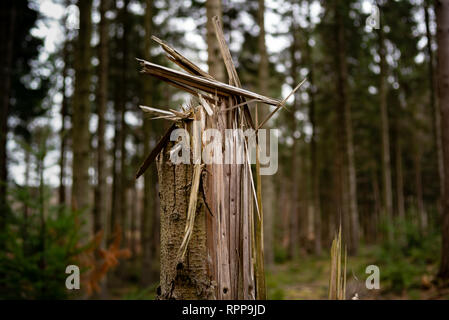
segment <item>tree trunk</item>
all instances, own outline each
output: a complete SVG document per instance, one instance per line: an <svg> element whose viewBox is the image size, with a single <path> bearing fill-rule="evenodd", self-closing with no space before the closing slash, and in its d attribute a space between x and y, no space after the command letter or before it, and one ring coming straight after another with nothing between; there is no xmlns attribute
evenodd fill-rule
<svg viewBox="0 0 449 320"><path fill-rule="evenodd" d="M105 116L107 105L108 79L108 23L106 18L107 6L107 0L101 0L100 5L100 15L99 34L100 38L99 47L99 69L98 82L97 105L98 124L97 133L97 185L95 191L94 218L94 226L93 231L95 234L104 228L102 222L105 216L106 173L105 162L106 158L105 135L105 129L106 125Z"/></svg>
<svg viewBox="0 0 449 320"><path fill-rule="evenodd" d="M438 56L438 89L438 93L441 117L442 136L444 168L444 188L442 224L442 258L439 272L439 276L444 279L449 279L449 57L449 0L438 0L436 4L437 30Z"/></svg>
<svg viewBox="0 0 449 320"><path fill-rule="evenodd" d="M373 170L372 175L372 182L374 206L373 218L373 223L371 223L373 239L375 241L379 239L379 227L381 212L381 204L378 177L376 170Z"/></svg>
<svg viewBox="0 0 449 320"><path fill-rule="evenodd" d="M121 160L120 164L121 178L120 182L121 186L121 192L119 196L121 204L120 218L122 230L124 247L125 246L129 245L129 240L126 236L128 228L127 222L128 200L129 181L127 173L127 162L126 141L127 137L126 110L126 105L128 101L128 54L129 50L128 37L130 30L129 22L130 18L128 12L128 8L130 0L125 0L124 3L122 21L123 32L122 39L122 46L123 52L121 70L121 92L120 96L121 118L121 129L122 138L120 142L120 148Z"/></svg>
<svg viewBox="0 0 449 320"><path fill-rule="evenodd" d="M388 71L386 59L386 50L383 29L382 31L383 26L381 23L381 27L378 32L379 36L380 75L379 96L381 119L382 154L382 174L383 206L383 213L386 221L389 225L389 229L388 236L390 241L392 240L391 223L393 211L392 181L391 178L391 163L389 133L389 124L387 104L387 81Z"/></svg>
<svg viewBox="0 0 449 320"><path fill-rule="evenodd" d="M310 1L308 3L308 11L307 20L309 25L306 33L307 37L305 41L306 43L306 52L309 71L308 79L310 84L309 97L310 95L309 110L309 118L312 129L312 133L310 145L311 177L311 187L314 223L314 250L315 254L319 255L321 254L322 246L321 242L322 232L320 195L319 178L319 166L317 154L317 132L316 115L314 77L314 65L312 48L309 43L311 31L311 24Z"/></svg>
<svg viewBox="0 0 449 320"><path fill-rule="evenodd" d="M79 209L87 209L89 202L89 154L90 150L89 127L90 103L89 98L91 77L90 72L91 55L90 48L90 44L92 29L91 12L92 14L92 0L79 1L78 4L80 15L80 26L77 43L75 65L76 78L75 79L75 97L73 107L73 124L72 128L73 152L73 176L72 199L72 207Z"/></svg>
<svg viewBox="0 0 449 320"><path fill-rule="evenodd" d="M213 76L216 80L224 82L225 80L224 66L222 61L220 58L220 51L218 42L215 33L214 29L214 25L212 19L215 16L219 17L220 20L222 16L222 9L221 0L206 0L207 22L206 26L207 30L207 34L206 39L208 50L208 58L207 62L208 66L208 73Z"/></svg>
<svg viewBox="0 0 449 320"><path fill-rule="evenodd" d="M169 151L174 144L170 143L160 154L157 164L160 189L161 207L161 263L159 299L181 299L185 300L204 299L211 299L215 297L214 288L209 277L207 247L206 224L206 214L210 214L207 210L204 198L200 192L198 195L198 202L195 215L194 226L188 252L183 263L179 263L177 254L183 240L187 219L186 211L188 211L192 177L193 165L181 164L176 165L171 162Z"/></svg>
<svg viewBox="0 0 449 320"><path fill-rule="evenodd" d="M427 49L429 64L428 63L430 98L430 105L433 116L434 125L433 126L433 130L436 152L437 156L438 172L439 184L440 192L438 202L438 208L440 215L442 210L442 204L444 197L444 167L442 147L441 124L441 120L439 106L437 101L435 92L437 88L436 78L434 74L435 64L432 46L432 36L430 28L430 20L429 15L430 5L428 0L424 1L424 8L427 43Z"/></svg>
<svg viewBox="0 0 449 320"><path fill-rule="evenodd" d="M122 49L122 55L121 59L117 57L112 70L114 78L114 124L113 155L113 167L112 171L113 177L111 214L110 224L111 236L117 226L121 226L123 232L122 217L122 212L124 207L125 207L121 200L122 194L125 192L123 188L122 167L122 153L123 127L122 118L124 112L123 75L124 70L122 70L124 63L123 57L124 53L123 43L118 49ZM120 44L120 24L116 22L115 29L115 41ZM118 56L120 51L116 51L114 56ZM120 11L116 4L116 12Z"/></svg>
<svg viewBox="0 0 449 320"><path fill-rule="evenodd" d="M21 227L22 233L24 252L29 252L27 251L28 239L28 226L29 222L30 208L28 202L25 201L23 211L24 212L23 217L24 220ZM24 149L25 155L25 163L24 182L25 190L29 193L30 191L29 184L31 165L31 152L30 148L31 144L31 141L28 141L25 150Z"/></svg>
<svg viewBox="0 0 449 320"><path fill-rule="evenodd" d="M112 200L110 220L110 235L112 235L116 226L120 224L120 217L121 207L120 194L122 191L121 187L120 154L120 142L122 138L121 121L120 113L118 87L120 82L117 78L119 78L115 74L116 78L114 79L116 89L114 93L114 135L112 153L113 153L112 174L113 178L112 193Z"/></svg>
<svg viewBox="0 0 449 320"><path fill-rule="evenodd" d="M7 196L7 183L8 179L7 158L7 148L8 120L11 89L12 67L15 23L16 21L16 10L15 3L7 1L1 3L0 18L0 67L0 73L2 81L0 88L0 114L2 115L0 119L0 232L4 231L6 224L6 215L8 211Z"/></svg>
<svg viewBox="0 0 449 320"><path fill-rule="evenodd" d="M396 188L397 198L398 216L402 223L405 221L405 211L404 194L403 179L402 156L402 148L400 140L400 135L398 131L396 139L396 153L395 157L396 169Z"/></svg>
<svg viewBox="0 0 449 320"><path fill-rule="evenodd" d="M61 120L60 139L61 139L59 164L60 170L60 177L58 193L59 195L59 204L63 205L66 204L66 196L65 175L66 163L67 135L66 120L68 116L68 107L69 99L66 93L66 80L68 76L69 62L69 45L68 40L65 40L63 50L63 55L64 65L62 73L63 82L62 89ZM67 31L66 34L67 37Z"/></svg>
<svg viewBox="0 0 449 320"><path fill-rule="evenodd" d="M274 263L274 246L273 242L274 234L274 208L275 202L274 200L275 192L273 176L264 176L262 179L262 195L264 227L264 251L265 261L268 266ZM258 17L259 32L258 43L258 50L260 57L258 76L258 80L259 94L268 95L269 65L265 39L265 0L259 0ZM262 108L257 110L261 110L258 115L259 121L263 121L268 115L269 108Z"/></svg>
<svg viewBox="0 0 449 320"><path fill-rule="evenodd" d="M415 181L416 202L416 206L418 217L418 223L422 234L425 234L427 229L427 214L424 207L423 198L422 174L421 163L421 157L420 142L418 138L416 137L417 133L415 133L414 142L415 140L414 147L413 162Z"/></svg>
<svg viewBox="0 0 449 320"><path fill-rule="evenodd" d="M341 113L342 121L339 125L343 128L344 133L341 139L344 139L344 151L347 165L344 166L345 170L344 174L347 178L347 196L349 209L350 227L350 234L348 250L352 254L356 254L358 250L359 234L359 223L357 201L356 170L355 172L353 139L351 115L351 111L348 94L347 66L346 59L345 34L343 15L346 10L345 6L341 1L336 0L336 10L335 8L336 20L337 62L337 90L339 102L339 113ZM345 211L341 214L347 214Z"/></svg>
<svg viewBox="0 0 449 320"><path fill-rule="evenodd" d="M106 124L105 115L107 107L108 79L108 22L106 17L106 13L108 9L110 0L101 0L100 5L99 41L98 60L99 58L98 77L98 84L96 101L97 105L98 126L97 129L97 158L96 171L97 185L95 186L94 197L93 222L93 233L94 235L102 231L104 236L107 232L103 222L106 217L106 190L107 186L106 181L106 159L105 132ZM101 279L101 291L97 297L106 298L107 278ZM105 237L103 237L101 248L106 244ZM97 255L97 264L101 258Z"/></svg>
<svg viewBox="0 0 449 320"><path fill-rule="evenodd" d="M294 135L297 128L295 113L299 108L300 99L298 93L295 93L292 109L293 115L289 117L288 122L289 130L292 136L293 142L291 149L290 159L291 187L290 189L291 211L288 231L290 235L289 249L288 254L289 258L293 258L297 257L299 240L303 238L305 228L306 224L305 214L299 222L299 214L300 210L299 203L299 173L301 170L300 160L298 156L298 140ZM292 21L290 32L292 39L290 50L291 67L292 87L293 88L298 84L298 63L296 57L297 52L299 51L298 34L298 30L293 19Z"/></svg>
<svg viewBox="0 0 449 320"><path fill-rule="evenodd" d="M142 274L141 281L143 285L149 285L153 279L152 260L154 256L154 252L152 244L153 236L152 234L156 211L154 203L157 195L155 188L154 169L151 168L144 176L144 188L143 207L141 219L141 237L142 259ZM145 48L145 58L151 62L151 40L153 12L153 0L146 0L145 23L145 40L144 44ZM151 151L150 144L152 136L152 123L148 120L143 120L144 143L144 156L148 155ZM147 106L152 106L152 88L153 82L151 78L144 81L144 104Z"/></svg>

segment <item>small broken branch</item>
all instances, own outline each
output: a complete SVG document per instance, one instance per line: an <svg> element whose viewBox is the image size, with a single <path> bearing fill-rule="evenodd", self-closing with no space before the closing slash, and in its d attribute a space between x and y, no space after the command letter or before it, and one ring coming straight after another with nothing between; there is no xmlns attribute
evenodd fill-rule
<svg viewBox="0 0 449 320"><path fill-rule="evenodd" d="M136 179L138 179L148 168L155 159L160 152L169 140L172 131L176 128L176 124L172 124L157 144L156 146L151 152L145 160L143 164L141 166L136 174Z"/></svg>

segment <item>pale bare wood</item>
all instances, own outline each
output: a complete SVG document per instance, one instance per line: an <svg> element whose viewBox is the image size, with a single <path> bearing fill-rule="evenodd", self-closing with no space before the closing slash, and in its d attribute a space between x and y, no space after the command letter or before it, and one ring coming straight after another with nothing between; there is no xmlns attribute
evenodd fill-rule
<svg viewBox="0 0 449 320"><path fill-rule="evenodd" d="M276 107L269 115L266 119L262 121L262 123L256 128L259 129L276 113L276 112L285 105L286 101L304 84L307 79L305 79L299 83L290 93L286 98L279 103Z"/></svg>
<svg viewBox="0 0 449 320"><path fill-rule="evenodd" d="M257 99L266 104L275 106L279 104L278 100L271 98L240 88L233 86L214 80L188 74L162 66L141 59L137 59L144 68L141 72L145 73L159 75L168 79L184 83L191 87L206 91L212 94L217 94L225 96L232 95L242 96L251 99Z"/></svg>
<svg viewBox="0 0 449 320"><path fill-rule="evenodd" d="M168 58L190 73L208 78L213 79L213 77L206 72L201 69L188 59L185 57L175 49L171 47L165 42L155 36L152 36L152 39L157 42L168 55Z"/></svg>
<svg viewBox="0 0 449 320"><path fill-rule="evenodd" d="M260 211L260 215L256 218L255 237L256 254L255 269L256 295L258 299L265 300L267 298L265 281L264 260L264 219L262 201L262 185L260 169L260 151L258 141L256 138L256 166L257 188L257 200L258 208ZM258 111L256 107L255 114L255 118L256 126L258 126Z"/></svg>
<svg viewBox="0 0 449 320"><path fill-rule="evenodd" d="M239 78L234 64L232 60L232 57L226 42L219 18L216 16L213 17L213 22L216 35L219 45L221 54L224 61L225 65L229 78L229 83L234 86L242 88L242 86ZM254 126L249 108L247 104L244 104L243 106L246 119L252 129ZM239 103L245 102L245 98L241 97L237 97L238 104Z"/></svg>

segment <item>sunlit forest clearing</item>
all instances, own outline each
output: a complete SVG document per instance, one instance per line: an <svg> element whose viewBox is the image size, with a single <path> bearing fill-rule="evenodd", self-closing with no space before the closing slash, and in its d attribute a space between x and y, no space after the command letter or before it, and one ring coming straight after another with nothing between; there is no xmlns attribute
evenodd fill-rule
<svg viewBox="0 0 449 320"><path fill-rule="evenodd" d="M449 299L449 0L408 0L329 0L21 0L0 2L0 40L0 299L311 300Z"/></svg>

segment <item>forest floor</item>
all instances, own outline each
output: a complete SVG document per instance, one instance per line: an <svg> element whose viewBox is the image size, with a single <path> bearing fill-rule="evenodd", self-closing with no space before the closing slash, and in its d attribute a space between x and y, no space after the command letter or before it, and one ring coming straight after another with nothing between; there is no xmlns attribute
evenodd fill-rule
<svg viewBox="0 0 449 320"><path fill-rule="evenodd" d="M370 275L365 273L366 266L376 264L373 258L378 247L363 247L358 256L348 257L347 266L347 283L346 292L347 299L351 299L357 293L358 298L363 300L380 299L420 299L424 300L431 299L449 299L449 286L443 289L435 286L432 280L437 268L436 264L429 264L424 267L408 269L401 273L402 266L385 265L379 264L380 274L380 290L368 290L365 286L366 278ZM323 254L321 257L306 255L297 258L293 261L280 262L266 268L266 281L269 299L280 300L319 300L328 298L328 290L330 259L328 254ZM111 299L155 299L157 283L145 289L139 288L137 284L132 286L119 284L110 291ZM397 283L401 283L398 288L392 289L393 283ZM409 262L403 263L413 267Z"/></svg>
<svg viewBox="0 0 449 320"><path fill-rule="evenodd" d="M432 276L436 271L436 265L427 265L425 273L415 272L413 276L403 275L411 279L406 280L404 288L393 290L391 276L382 277L382 270L387 267L379 265L380 273L380 290L366 290L365 282L369 274L365 273L366 266L373 264L373 251L377 248L363 248L357 257L348 257L347 266L347 282L346 293L347 299L353 298L357 292L357 297L364 300L381 299L395 300L402 299L420 299L424 300L431 299L449 299L449 288L438 288L432 282ZM319 300L328 298L328 292L330 268L330 257L324 255L320 257L312 256L300 257L294 261L274 265L267 268L266 274L268 294L269 299L290 300Z"/></svg>

